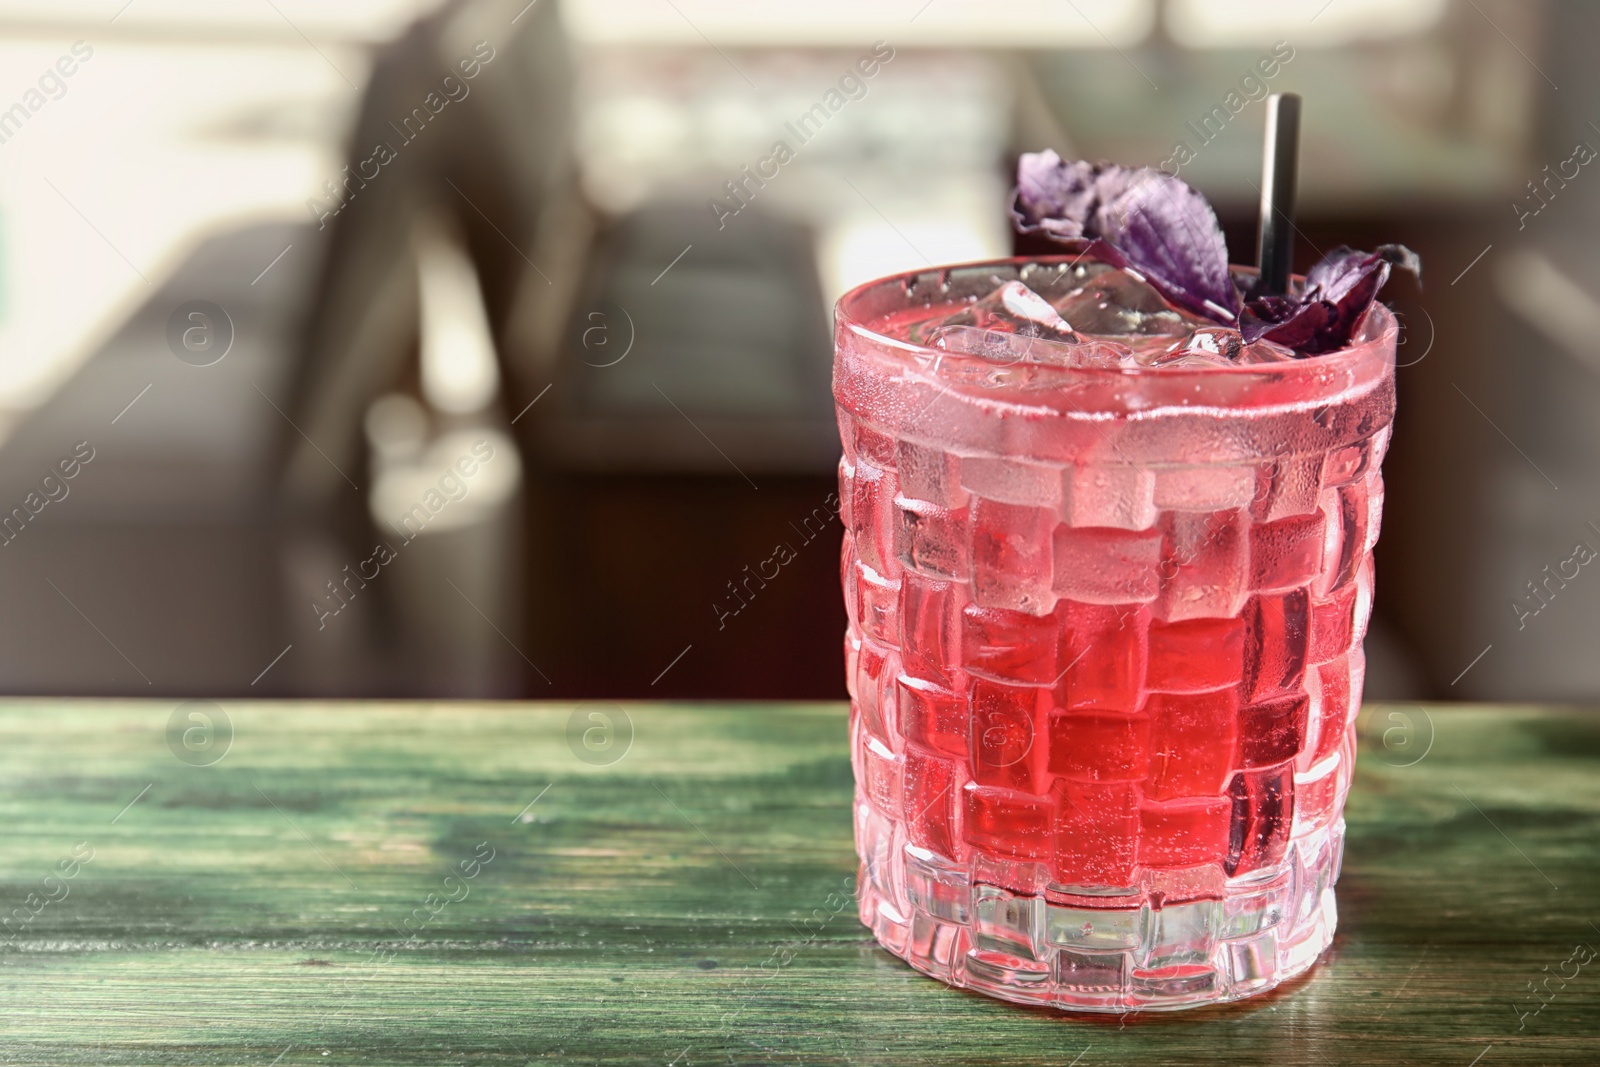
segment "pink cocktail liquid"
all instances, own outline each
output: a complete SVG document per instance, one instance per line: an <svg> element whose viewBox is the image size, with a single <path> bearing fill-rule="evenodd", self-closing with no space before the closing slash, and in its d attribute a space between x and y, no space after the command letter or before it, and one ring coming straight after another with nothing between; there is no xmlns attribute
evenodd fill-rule
<svg viewBox="0 0 1600 1067"><path fill-rule="evenodd" d="M1174 1008L1234 999L1267 989L1310 966L1330 941L1360 689L1382 489L1379 471L1393 414L1394 317L1376 304L1349 349L1272 365L1186 370L1083 369L988 362L899 342L908 322L951 311L1015 277L1044 292L1059 260L986 264L886 279L849 293L837 307L835 389L842 440L843 580L850 619L847 645L861 917L884 947L935 978L1003 998L1082 1011Z"/></svg>

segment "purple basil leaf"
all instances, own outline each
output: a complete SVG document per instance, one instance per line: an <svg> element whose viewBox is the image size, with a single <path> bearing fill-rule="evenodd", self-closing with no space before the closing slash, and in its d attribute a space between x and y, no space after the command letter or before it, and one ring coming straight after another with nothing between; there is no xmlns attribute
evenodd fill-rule
<svg viewBox="0 0 1600 1067"><path fill-rule="evenodd" d="M1085 162L1064 162L1051 149L1040 153L1025 153L1019 158L1017 184L1011 214L1020 232L1028 233L1041 231L1054 238L1067 240L1088 236L1084 229L1100 203L1095 181L1097 168Z"/></svg>
<svg viewBox="0 0 1600 1067"><path fill-rule="evenodd" d="M1303 304L1299 297L1286 295L1269 295L1247 298L1242 311L1239 327L1244 340L1248 343L1259 339L1273 328L1289 321L1301 310Z"/></svg>
<svg viewBox="0 0 1600 1067"><path fill-rule="evenodd" d="M1420 277L1420 261L1414 253L1400 245L1385 245L1370 254L1340 246L1328 254L1308 272L1302 293L1295 295L1254 295L1247 301L1241 317L1241 333L1247 342L1262 338L1284 344L1305 355L1321 354L1344 347L1388 278L1391 266L1398 266Z"/></svg>
<svg viewBox="0 0 1600 1067"><path fill-rule="evenodd" d="M1336 303L1370 271L1376 270L1379 263L1384 264L1382 272L1386 280L1389 266L1398 266L1420 279L1421 267L1419 256L1404 246L1387 244L1370 253L1364 253L1342 246L1329 253L1308 272L1306 280L1307 296L1316 290L1321 299Z"/></svg>
<svg viewBox="0 0 1600 1067"><path fill-rule="evenodd" d="M1107 163L1067 162L1048 150L1021 156L1012 212L1018 230L1024 233L1040 232L1061 242L1079 238L1101 240L1115 249L1127 266L1142 275L1171 302L1196 314L1230 325L1237 321L1240 301L1228 273L1226 244L1214 213L1205 197L1180 180L1150 168L1126 168Z"/></svg>
<svg viewBox="0 0 1600 1067"><path fill-rule="evenodd" d="M1147 168L1136 182L1102 210L1102 229L1108 241L1118 247L1129 261L1173 302L1205 317L1230 324L1236 321L1240 307L1237 292L1229 276L1226 243L1215 215L1204 196L1180 180Z"/></svg>

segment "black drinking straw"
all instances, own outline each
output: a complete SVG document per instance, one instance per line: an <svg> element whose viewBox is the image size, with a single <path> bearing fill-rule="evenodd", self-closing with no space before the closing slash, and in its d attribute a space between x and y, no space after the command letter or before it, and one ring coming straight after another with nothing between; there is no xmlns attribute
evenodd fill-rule
<svg viewBox="0 0 1600 1067"><path fill-rule="evenodd" d="M1301 99L1296 93L1272 94L1267 100L1266 127L1258 244L1258 263L1263 293L1280 295L1287 292L1292 261L1293 241L1293 221L1297 176Z"/></svg>

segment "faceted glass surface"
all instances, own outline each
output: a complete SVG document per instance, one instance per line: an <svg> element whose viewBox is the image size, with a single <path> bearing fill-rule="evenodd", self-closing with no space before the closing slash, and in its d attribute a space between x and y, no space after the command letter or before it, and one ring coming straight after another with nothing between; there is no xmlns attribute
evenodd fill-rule
<svg viewBox="0 0 1600 1067"><path fill-rule="evenodd" d="M844 547L861 917L885 948L932 976L1005 999L1072 1010L1146 1010L1201 1005L1260 993L1310 966L1330 941L1361 682L1384 454L1393 412L1394 317L1376 305L1349 349L1323 356L1236 365L1089 366L994 360L901 341L918 322L948 321L1013 279L1042 294L1062 291L1069 261L1004 261L885 279L849 293L837 307L835 393L845 454L839 468L848 526Z"/></svg>

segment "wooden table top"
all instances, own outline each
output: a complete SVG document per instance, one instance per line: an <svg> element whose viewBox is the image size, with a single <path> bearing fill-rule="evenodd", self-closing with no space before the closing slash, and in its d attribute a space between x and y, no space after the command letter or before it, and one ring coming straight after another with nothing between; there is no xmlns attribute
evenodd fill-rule
<svg viewBox="0 0 1600 1067"><path fill-rule="evenodd" d="M1352 800L1336 944L1311 975L1257 1001L1187 1013L1091 1017L1024 1009L942 987L875 948L855 917L845 710L836 705L453 705L11 701L0 705L0 892L0 1063L9 1064L653 1064L1354 1064L1547 1064L1600 1062L1600 715L1562 709L1369 706Z"/></svg>

